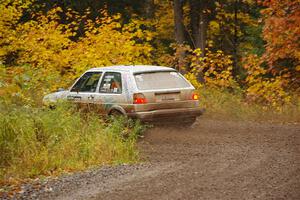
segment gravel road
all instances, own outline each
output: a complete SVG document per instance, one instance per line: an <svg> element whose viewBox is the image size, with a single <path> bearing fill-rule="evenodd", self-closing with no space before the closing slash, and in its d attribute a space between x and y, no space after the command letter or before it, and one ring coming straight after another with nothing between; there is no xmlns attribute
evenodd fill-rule
<svg viewBox="0 0 300 200"><path fill-rule="evenodd" d="M140 199L241 199L300 199L300 124L291 124L287 125L246 122L220 121L200 118L192 129L177 129L155 128L148 131L143 139L138 143L144 163L135 165L125 165L113 167L106 167L63 177L45 182L38 189L34 189L34 184L24 186L22 195L17 198L30 199L88 199L93 200L104 199L125 200Z"/></svg>

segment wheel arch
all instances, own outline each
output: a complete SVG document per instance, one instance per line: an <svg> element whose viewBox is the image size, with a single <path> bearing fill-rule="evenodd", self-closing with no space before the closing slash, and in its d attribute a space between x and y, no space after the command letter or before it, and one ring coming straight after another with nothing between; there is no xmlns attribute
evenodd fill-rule
<svg viewBox="0 0 300 200"><path fill-rule="evenodd" d="M126 110L125 112L124 108L120 107L122 106L115 105L111 107L108 112L108 115L112 115L110 114L114 111L120 112L122 115L126 116Z"/></svg>

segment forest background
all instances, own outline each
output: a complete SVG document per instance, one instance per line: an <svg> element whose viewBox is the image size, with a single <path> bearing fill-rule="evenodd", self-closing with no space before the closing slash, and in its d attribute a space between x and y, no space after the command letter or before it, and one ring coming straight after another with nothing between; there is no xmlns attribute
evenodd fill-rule
<svg viewBox="0 0 300 200"><path fill-rule="evenodd" d="M263 1L249 0L219 0L215 1L203 0L147 0L143 1L125 0L119 1L107 0L103 1L89 0L85 1L67 0L61 1L29 0L12 1L8 0L1 0L0 11L0 57L1 75L0 90L1 96L6 95L17 97L28 104L38 103L41 96L60 87L66 87L83 72L91 67L124 64L146 64L170 66L176 68L190 79L196 87L211 87L243 92L245 102L257 102L266 106L274 106L278 111L283 104L292 103L292 96L299 93L299 74L300 70L299 59L300 12L298 0L267 0Z"/></svg>
<svg viewBox="0 0 300 200"><path fill-rule="evenodd" d="M207 109L206 115L213 117L229 116L236 119L263 121L268 120L280 122L300 122L299 92L300 80L300 0L143 0L17 0L1 0L0 9L0 103L1 107L0 148L1 152L0 171L1 179L6 181L13 177L31 177L63 170L81 169L98 163L133 162L137 157L134 147L136 136L124 142L120 135L121 130L140 130L139 126L118 123L113 126L102 121L98 126L99 119L93 117L94 122L89 125L81 121L80 116L75 117L67 110L46 111L41 108L43 96L62 87L67 88L81 74L89 68L120 64L125 65L145 64L169 66L175 68L186 76L199 91L201 105ZM93 133L100 129L114 135L108 139ZM112 148L100 148L95 141L105 144ZM77 124L83 124L82 128L76 130ZM89 130L89 136L85 135L85 130ZM52 120L63 118L62 122ZM115 148L116 140L120 148ZM79 146L78 152L73 150ZM140 131L133 131L135 135Z"/></svg>

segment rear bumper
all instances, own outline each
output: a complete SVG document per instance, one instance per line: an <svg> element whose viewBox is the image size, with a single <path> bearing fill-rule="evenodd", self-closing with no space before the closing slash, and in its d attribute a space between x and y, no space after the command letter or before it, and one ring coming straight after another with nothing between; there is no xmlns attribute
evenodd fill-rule
<svg viewBox="0 0 300 200"><path fill-rule="evenodd" d="M127 116L131 118L138 119L144 122L148 122L164 120L182 119L186 119L195 118L203 114L204 111L205 110L200 108L196 107L198 108L188 108L168 109L163 109L159 110L147 111L131 113L127 113Z"/></svg>

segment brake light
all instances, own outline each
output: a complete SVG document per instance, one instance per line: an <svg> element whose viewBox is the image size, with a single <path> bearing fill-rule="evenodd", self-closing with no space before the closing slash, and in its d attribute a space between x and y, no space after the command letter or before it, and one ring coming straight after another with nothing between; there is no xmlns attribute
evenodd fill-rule
<svg viewBox="0 0 300 200"><path fill-rule="evenodd" d="M146 104L147 102L146 97L141 93L135 93L133 96L133 103L136 104Z"/></svg>
<svg viewBox="0 0 300 200"><path fill-rule="evenodd" d="M199 96L197 94L193 93L192 96L192 100L199 100Z"/></svg>

